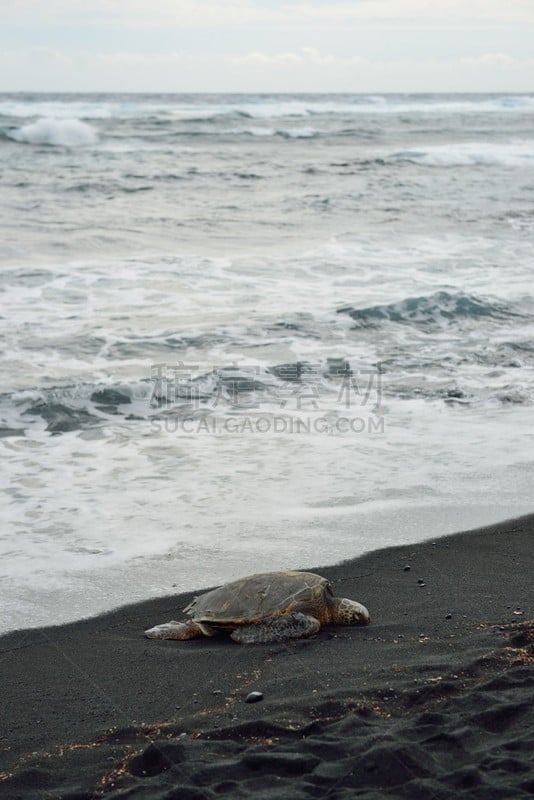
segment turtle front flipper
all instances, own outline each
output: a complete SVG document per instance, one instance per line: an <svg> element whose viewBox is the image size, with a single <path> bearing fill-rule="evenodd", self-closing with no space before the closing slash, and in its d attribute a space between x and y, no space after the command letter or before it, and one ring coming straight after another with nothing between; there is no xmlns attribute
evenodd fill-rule
<svg viewBox="0 0 534 800"><path fill-rule="evenodd" d="M232 632L231 637L235 642L242 644L267 643L277 643L312 636L320 630L321 624L316 618L299 612L293 613L263 620L253 624L238 627Z"/></svg>
<svg viewBox="0 0 534 800"><path fill-rule="evenodd" d="M204 635L202 628L196 623L192 621L186 622L171 621L153 627L144 631L144 635L148 638L153 639L162 639L185 640L196 638Z"/></svg>

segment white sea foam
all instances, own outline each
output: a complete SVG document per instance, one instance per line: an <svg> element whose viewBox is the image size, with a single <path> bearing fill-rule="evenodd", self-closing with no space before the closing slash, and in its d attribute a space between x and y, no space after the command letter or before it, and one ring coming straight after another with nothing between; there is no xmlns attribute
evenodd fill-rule
<svg viewBox="0 0 534 800"><path fill-rule="evenodd" d="M234 128L228 131L223 132L234 135L239 135L243 134L248 135L262 137L267 137L274 136L276 132L274 128L269 127L250 126L243 128Z"/></svg>
<svg viewBox="0 0 534 800"><path fill-rule="evenodd" d="M406 160L430 166L440 167L445 166L500 165L512 167L534 167L534 141L517 141L519 142L499 143L475 142L428 146L423 150L410 150L397 152L392 157L397 160Z"/></svg>
<svg viewBox="0 0 534 800"><path fill-rule="evenodd" d="M428 538L466 526L470 508L475 508L474 525L529 509L520 503L522 489L528 494L529 472L513 468L522 437L521 424L529 424L527 409L515 417L495 414L491 437L480 413L444 416L421 401L396 404L390 412L386 436L212 435L169 433L143 422L111 427L97 434L49 436L0 440L1 455L11 461L6 488L15 501L6 505L0 543L3 629L60 622L155 594L165 594L221 582L263 568L303 567L339 560L372 548ZM496 445L504 443L498 471L490 472ZM416 526L417 512L426 507L427 523ZM52 591L56 596L51 608L43 608L43 601ZM466 435L479 442L476 448L466 447ZM67 600L73 591L79 595L74 606ZM414 417L418 425L418 436L412 434ZM492 506L487 497L499 499ZM94 590L105 583L107 590Z"/></svg>
<svg viewBox="0 0 534 800"><path fill-rule="evenodd" d="M319 132L315 129L311 127L300 127L298 128L281 129L277 131L279 135L294 139L299 139L312 138L318 134Z"/></svg>
<svg viewBox="0 0 534 800"><path fill-rule="evenodd" d="M96 131L89 125L75 118L67 119L44 118L7 132L8 136L17 142L41 145L65 146L72 147L96 144L98 137Z"/></svg>
<svg viewBox="0 0 534 800"><path fill-rule="evenodd" d="M225 134L240 135L248 135L262 137L266 137L279 136L283 138L299 139L304 138L312 138L320 132L316 129L311 127L285 128L281 128L277 129L272 127L248 126L243 128L234 128L227 130L221 132Z"/></svg>
<svg viewBox="0 0 534 800"><path fill-rule="evenodd" d="M0 101L0 116L25 118L32 117L45 117L57 119L70 119L74 117L82 119L109 119L115 115L115 105L111 103L87 102L70 100L60 101L35 101L13 100Z"/></svg>
<svg viewBox="0 0 534 800"><path fill-rule="evenodd" d="M310 98L296 97L289 99L260 97L254 102L241 102L237 98L200 100L196 103L186 102L171 95L161 100L148 95L135 98L125 96L100 100L87 100L60 98L45 100L11 98L0 101L0 116L25 118L38 116L59 119L69 119L73 117L80 119L108 120L112 118L129 119L147 116L174 118L182 122L214 119L238 115L255 119L275 119L285 117L304 118L316 115L344 115L413 113L422 114L494 113L514 114L534 110L534 97L530 95L509 95L495 96L437 95L426 98L411 96L350 95L338 98Z"/></svg>
<svg viewBox="0 0 534 800"><path fill-rule="evenodd" d="M475 98L463 96L435 96L430 99L420 99L413 96L385 96L355 95L346 99L334 100L315 99L286 101L280 100L274 102L262 101L232 106L237 111L255 118L300 117L307 117L311 115L358 115L364 113L420 113L427 114L488 112L486 113L521 112L534 109L534 97L529 95L484 97Z"/></svg>

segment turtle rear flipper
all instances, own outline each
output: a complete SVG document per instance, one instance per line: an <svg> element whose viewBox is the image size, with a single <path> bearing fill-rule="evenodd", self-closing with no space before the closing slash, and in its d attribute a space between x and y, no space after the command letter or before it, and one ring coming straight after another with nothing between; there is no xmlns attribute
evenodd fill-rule
<svg viewBox="0 0 534 800"><path fill-rule="evenodd" d="M149 629L144 631L144 635L148 638L153 639L162 639L185 640L199 637L205 635L200 625L192 621L183 623L174 620L169 622L157 625Z"/></svg>
<svg viewBox="0 0 534 800"><path fill-rule="evenodd" d="M275 643L312 636L320 630L321 624L315 617L298 612L284 615L260 621L251 625L239 626L232 632L231 637L235 642L242 644L265 643Z"/></svg>

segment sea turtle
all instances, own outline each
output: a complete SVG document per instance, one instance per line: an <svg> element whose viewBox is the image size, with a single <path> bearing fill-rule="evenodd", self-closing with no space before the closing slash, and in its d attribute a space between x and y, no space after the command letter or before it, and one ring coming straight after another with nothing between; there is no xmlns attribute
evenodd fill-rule
<svg viewBox="0 0 534 800"><path fill-rule="evenodd" d="M227 632L236 643L270 643L306 637L316 634L324 624L331 623L348 625L367 624L370 620L368 610L356 601L335 597L328 579L316 574L296 571L284 571L257 574L229 583L196 597L183 611L192 618L186 622L171 621L145 630L145 636L152 639L170 639L187 640L205 635L211 636L219 632Z"/></svg>

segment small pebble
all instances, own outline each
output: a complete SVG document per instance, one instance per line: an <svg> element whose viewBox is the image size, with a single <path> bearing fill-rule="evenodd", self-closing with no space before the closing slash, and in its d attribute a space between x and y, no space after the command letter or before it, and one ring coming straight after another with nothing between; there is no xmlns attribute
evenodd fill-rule
<svg viewBox="0 0 534 800"><path fill-rule="evenodd" d="M521 610L516 610L512 613L515 615L522 615L525 613Z"/></svg>
<svg viewBox="0 0 534 800"><path fill-rule="evenodd" d="M247 703L254 703L263 700L263 693L262 693L258 691L253 691L248 694L245 699L246 704Z"/></svg>
<svg viewBox="0 0 534 800"><path fill-rule="evenodd" d="M405 565L403 569L404 569L405 573L406 572L411 570L411 566L409 565Z"/></svg>
<svg viewBox="0 0 534 800"><path fill-rule="evenodd" d="M445 619L450 619L452 618L452 614L451 613L447 613L449 614L446 614Z"/></svg>
<svg viewBox="0 0 534 800"><path fill-rule="evenodd" d="M218 689L216 689L212 691L212 694L217 695L219 695L223 693L222 690Z"/></svg>
<svg viewBox="0 0 534 800"><path fill-rule="evenodd" d="M425 583L423 579L418 579L418 584L423 585L425 584L423 583Z"/></svg>

